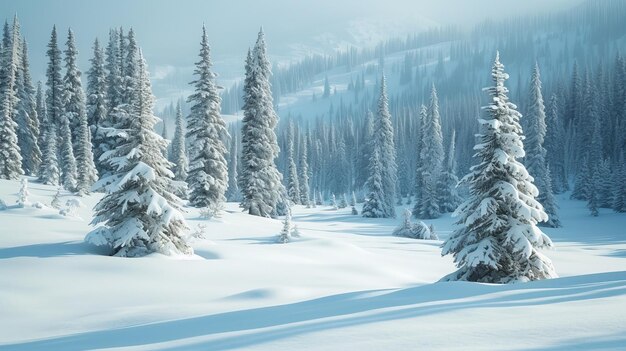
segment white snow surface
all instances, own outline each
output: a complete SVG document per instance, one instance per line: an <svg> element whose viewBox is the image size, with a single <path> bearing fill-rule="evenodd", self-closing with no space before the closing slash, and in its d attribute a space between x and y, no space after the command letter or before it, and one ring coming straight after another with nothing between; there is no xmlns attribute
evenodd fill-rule
<svg viewBox="0 0 626 351"><path fill-rule="evenodd" d="M90 229L91 210L101 196L97 194L80 198L79 217L62 217L55 208L12 207L0 212L0 350L431 350L536 350L621 349L626 345L626 215L604 210L595 218L590 216L584 202L568 200L568 194L558 196L563 229L544 228L555 244L555 249L543 252L551 258L561 278L543 281L505 285L436 281L454 270L451 257L440 257L440 241L415 240L390 235L402 219L368 219L350 214L350 208L332 210L326 205L311 210L297 205L293 210L293 221L302 236L286 244L275 244L282 225L280 219L258 218L241 213L236 203L228 203L220 217L205 221L195 209L187 208L186 216L192 231L204 223L206 239L192 239L195 256L170 257L157 254L142 258L122 258L99 255L98 249L82 241ZM31 182L29 201L49 205L57 189ZM0 180L0 198L9 204L15 202L20 182ZM425 224L433 224L440 239L444 240L455 226L449 214ZM62 202L73 197L63 192Z"/></svg>

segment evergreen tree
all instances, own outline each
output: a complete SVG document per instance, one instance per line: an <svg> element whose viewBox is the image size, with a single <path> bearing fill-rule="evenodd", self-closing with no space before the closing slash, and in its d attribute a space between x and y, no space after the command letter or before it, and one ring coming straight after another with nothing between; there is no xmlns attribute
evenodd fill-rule
<svg viewBox="0 0 626 351"><path fill-rule="evenodd" d="M66 73L64 80L63 100L64 104L64 118L67 122L64 121L62 131L67 132L65 123L72 129L70 140L73 154L75 155L75 160L65 160L69 155L63 154L64 160L64 167L71 167L74 161L76 170L74 174L64 173L64 186L70 190L74 189L81 194L86 194L90 192L91 187L98 179L93 157L91 138L86 111L85 97L82 88L81 73L77 65L77 60L78 50L76 49L74 37L71 28L68 32L65 55ZM64 152L69 146L64 138L62 146ZM74 176L74 180L70 179Z"/></svg>
<svg viewBox="0 0 626 351"><path fill-rule="evenodd" d="M372 218L385 218L384 205L385 207L384 201L382 173L382 166L380 160L378 148L374 148L369 166L369 170L370 176L366 184L366 189L368 189L368 193L361 212L363 217Z"/></svg>
<svg viewBox="0 0 626 351"><path fill-rule="evenodd" d="M619 161L615 166L613 173L614 174L613 181L613 188L612 192L614 197L612 206L613 210L617 212L622 213L626 212L626 182L623 180L626 179L626 164L623 151L620 156Z"/></svg>
<svg viewBox="0 0 626 351"><path fill-rule="evenodd" d="M310 195L309 180L309 176L308 155L307 157L308 149L308 145L307 138L302 138L302 142L300 148L299 176L300 196L300 200L301 204L310 205L311 200Z"/></svg>
<svg viewBox="0 0 626 351"><path fill-rule="evenodd" d="M28 197L30 194L28 190L28 179L25 177L21 178L20 187L18 194L18 198L16 202L18 206L23 208L24 207L29 204Z"/></svg>
<svg viewBox="0 0 626 351"><path fill-rule="evenodd" d="M21 60L19 69L18 84L18 96L19 100L18 107L18 126L20 126L18 136L18 144L23 155L22 162L22 167L26 175L34 175L38 173L42 158L39 142L40 126L35 97L36 92L32 82L28 57L27 42L23 40L21 46Z"/></svg>
<svg viewBox="0 0 626 351"><path fill-rule="evenodd" d="M549 207L552 210L556 210L556 204L552 203L548 204L546 200L555 201L552 191L551 181L545 158L546 158L546 150L543 146L547 130L545 108L543 100L539 68L535 63L531 78L528 104L529 108L527 116L527 128L525 148L527 151L524 161L529 174L533 177L535 185L539 192L537 200L543 205L544 209ZM554 221L547 221L546 226L554 226ZM548 213L548 216L555 215L557 213Z"/></svg>
<svg viewBox="0 0 626 351"><path fill-rule="evenodd" d="M462 200L458 193L457 189L458 179L456 175L455 143L455 131L453 130L450 142L449 151L447 157L445 170L442 174L439 185L440 203L440 211L445 213L448 212L452 212L461 204Z"/></svg>
<svg viewBox="0 0 626 351"><path fill-rule="evenodd" d="M90 60L91 66L87 74L87 97L86 101L87 117L88 123L93 140L93 150L96 167L99 172L103 172L103 167L100 161L100 157L103 152L107 150L106 144L106 138L99 128L107 126L107 120L108 116L107 105L107 77L104 62L103 52L98 40L96 39L93 46L93 56Z"/></svg>
<svg viewBox="0 0 626 351"><path fill-rule="evenodd" d="M197 79L189 83L194 86L195 92L187 99L191 104L191 111L188 118L187 137L191 144L189 170L187 180L190 189L189 200L191 205L195 207L206 207L213 211L218 211L224 203L228 179L228 174L225 156L227 151L222 140L229 136L225 124L220 114L220 105L221 99L217 91L217 87L214 80L216 76L212 71L212 65L210 55L210 50L205 26L203 30L199 55L200 59L196 64L194 73Z"/></svg>
<svg viewBox="0 0 626 351"><path fill-rule="evenodd" d="M444 159L443 142L440 119L437 93L433 84L425 122L422 126L423 130L421 155L420 153L422 171L421 202L415 204L419 207L418 218L432 219L440 217L440 199L437 184L441 176L443 160Z"/></svg>
<svg viewBox="0 0 626 351"><path fill-rule="evenodd" d="M416 168L414 184L415 202L412 212L414 217L418 218L421 216L422 206L424 202L424 194L423 189L425 184L424 177L425 170L422 158L422 150L425 149L423 134L422 130L426 125L428 117L428 111L425 105L421 104L420 109L418 121L419 121L416 136L416 150L417 148Z"/></svg>
<svg viewBox="0 0 626 351"><path fill-rule="evenodd" d="M397 179L397 170L394 140L394 134L393 127L389 110L385 76L383 75L381 81L381 88L378 103L378 109L374 125L374 149L378 150L382 185L380 196L382 203L381 213L383 218L395 218L395 194ZM368 188L370 192L373 190Z"/></svg>
<svg viewBox="0 0 626 351"><path fill-rule="evenodd" d="M12 32L10 31L6 22L5 23L2 53L0 59L0 63L2 67L0 78L0 155L0 178L5 179L19 179L23 173L22 166L22 160L16 131L18 126L17 123L17 107L19 99L17 95L17 81L20 63L20 50L19 25L15 16Z"/></svg>
<svg viewBox="0 0 626 351"><path fill-rule="evenodd" d="M185 127L185 123L180 102L177 104L176 121L176 126L174 138L172 142L171 152L172 156L170 161L174 163L174 179L178 181L186 181L188 174L188 162L186 148Z"/></svg>
<svg viewBox="0 0 626 351"><path fill-rule="evenodd" d="M231 138L230 157L228 164L229 177L228 178L228 189L226 195L228 201L241 201L241 193L239 189L237 180L238 168L238 144L237 135L233 134Z"/></svg>
<svg viewBox="0 0 626 351"><path fill-rule="evenodd" d="M41 149L42 153L43 153L46 124L44 118L44 110L46 106L45 98L45 94L42 82L38 80L35 98L35 106L36 112L39 122L40 131L38 137L38 144Z"/></svg>
<svg viewBox="0 0 626 351"><path fill-rule="evenodd" d="M41 114L43 119L43 129L44 137L42 147L43 145L43 154L39 174L40 174L39 179L42 183L49 185L59 185L60 175L60 171L57 156L58 149L57 146L57 138L56 127L47 115L46 104L42 106Z"/></svg>
<svg viewBox="0 0 626 351"><path fill-rule="evenodd" d="M494 86L486 89L490 96L491 103L485 109L487 113L484 119L479 119L481 130L478 143L475 148L479 162L462 181L470 185L470 198L460 205L455 213L459 216L458 222L462 227L453 232L443 244L442 255L452 254L458 270L443 278L443 280L463 280L493 283L506 283L551 278L557 276L550 260L539 252L538 249L552 246L552 241L535 225L548 219L540 203L534 199L538 192L524 166L516 160L524 156L522 129L519 123L520 114L515 110L515 105L509 102L507 96L508 90L504 84L507 76L497 54L492 73Z"/></svg>
<svg viewBox="0 0 626 351"><path fill-rule="evenodd" d="M280 234L278 238L278 242L281 243L288 243L291 239L293 232L293 227L291 221L291 211L287 211L287 213L283 221L283 227Z"/></svg>
<svg viewBox="0 0 626 351"><path fill-rule="evenodd" d="M551 178L553 191L556 193L562 193L568 190L569 187L565 171L565 150L563 145L565 134L559 115L559 103L557 95L553 94L550 100L548 111L546 115L546 121L547 129L545 137L546 163L550 165L549 170L553 178Z"/></svg>
<svg viewBox="0 0 626 351"><path fill-rule="evenodd" d="M300 204L300 188L298 174L294 157L294 129L293 124L290 120L289 124L288 137L288 158L287 162L288 166L287 187L288 194L290 201L294 204Z"/></svg>
<svg viewBox="0 0 626 351"><path fill-rule="evenodd" d="M243 197L242 206L250 215L269 216L276 211L282 189L282 176L276 168L274 161L278 154L279 150L274 129L277 125L278 119L273 107L271 88L269 79L271 75L270 66L267 56L263 31L261 30L254 48L248 55L246 62L246 77L244 83L244 114L242 132L242 171L239 182Z"/></svg>
<svg viewBox="0 0 626 351"><path fill-rule="evenodd" d="M102 224L86 235L85 241L95 245L111 247L111 255L129 257L146 255L152 252L167 254L191 254L194 250L183 240L183 233L187 228L185 219L181 213L179 199L168 190L173 175L168 168L170 164L162 155L168 143L153 131L157 120L152 111L153 101L148 73L143 57L139 51L138 64L138 78L135 93L136 98L130 110L132 115L127 142L119 145L116 149L106 152L103 156L117 172L108 176L112 179L103 180L107 185L107 194L96 206L92 225Z"/></svg>

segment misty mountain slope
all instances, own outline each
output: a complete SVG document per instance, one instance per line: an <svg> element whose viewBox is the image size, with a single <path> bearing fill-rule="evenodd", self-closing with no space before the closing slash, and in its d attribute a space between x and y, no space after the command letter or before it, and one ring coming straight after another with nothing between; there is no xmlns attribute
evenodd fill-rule
<svg viewBox="0 0 626 351"><path fill-rule="evenodd" d="M311 210L296 205L293 218L303 237L285 245L275 242L281 227L280 221L244 215L235 203L229 203L220 218L200 221L197 210L188 208L186 215L192 230L205 223L205 239L193 239L194 257L167 257L156 254L141 260L99 256L97 249L83 243L93 205L99 200L99 194L80 198L84 206L77 212L81 218L62 217L53 208L9 208L0 215L0 228L12 228L0 238L0 297L4 317L0 321L0 347L8 350L91 349L160 350L281 350L292 348L307 350L363 350L428 348L463 349L467 348L532 350L617 348L624 343L626 294L624 215L602 210L601 220L589 217L583 203L561 195L563 229L545 229L557 246L548 252L561 278L524 284L494 285L462 282L437 284L437 280L454 269L449 257L440 257L439 241L424 241L390 236L400 219L364 219L345 209L335 211L326 205ZM49 204L57 190L53 187L32 183L29 201ZM1 180L0 197L10 206L16 197L18 182ZM454 227L448 215L430 222L443 240ZM505 316L515 316L516 325L500 323ZM61 200L74 198L62 192Z"/></svg>

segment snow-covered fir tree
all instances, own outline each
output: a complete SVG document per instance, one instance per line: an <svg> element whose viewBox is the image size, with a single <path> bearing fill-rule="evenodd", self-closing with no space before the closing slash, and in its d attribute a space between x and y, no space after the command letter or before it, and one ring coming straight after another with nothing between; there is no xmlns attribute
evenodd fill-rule
<svg viewBox="0 0 626 351"><path fill-rule="evenodd" d="M287 213L283 221L283 226L277 240L280 243L287 243L291 241L291 239L293 232L294 227L293 226L291 220L291 211L287 211Z"/></svg>
<svg viewBox="0 0 626 351"><path fill-rule="evenodd" d="M199 57L194 73L196 79L190 83L194 86L194 93L187 99L191 104L191 111L188 117L187 136L191 146L187 182L189 186L189 201L192 206L209 208L217 212L225 201L225 194L228 183L228 171L225 156L227 151L222 140L228 137L225 123L220 114L220 99L215 82L216 75L212 71L212 65L206 29L203 25Z"/></svg>
<svg viewBox="0 0 626 351"><path fill-rule="evenodd" d="M455 146L456 134L454 130L453 130L450 142L449 149L446 160L446 165L439 182L440 210L441 212L445 213L454 211L462 201L457 189L458 179L456 175L456 169Z"/></svg>
<svg viewBox="0 0 626 351"><path fill-rule="evenodd" d="M170 161L175 164L174 170L175 180L180 181L186 181L188 174L188 162L186 148L185 127L185 123L180 102L178 102L176 112L176 127L174 137L171 146L171 157Z"/></svg>
<svg viewBox="0 0 626 351"><path fill-rule="evenodd" d="M613 181L613 198L612 207L615 212L622 213L626 212L626 182L623 180L626 179L626 161L624 155L623 150L619 158L619 162L615 165Z"/></svg>
<svg viewBox="0 0 626 351"><path fill-rule="evenodd" d="M77 62L78 50L76 49L74 36L71 28L68 32L65 54L66 73L63 81L64 85L63 95L64 111L64 117L72 130L71 135L71 143L75 160L76 173L75 176L74 189L81 194L86 194L90 192L91 187L98 179L96 168L94 162L91 139L86 110L85 96L82 87L81 76L81 72L78 67ZM66 188L71 185L63 181ZM64 139L63 146L65 149L67 146ZM71 166L71 163L64 163L65 166ZM72 175L64 175L64 179ZM66 129L64 120L63 129Z"/></svg>
<svg viewBox="0 0 626 351"><path fill-rule="evenodd" d="M507 283L552 278L557 276L551 261L538 250L552 245L551 240L537 227L537 223L547 220L547 216L539 202L535 200L538 192L524 166L517 159L524 157L523 136L519 120L521 116L516 110L516 106L507 100L508 89L504 86L507 76L497 54L492 71L493 86L485 89L489 94L491 103L484 108L486 112L485 117L479 120L481 128L478 143L475 148L478 164L472 167L470 173L461 180L470 186L470 197L454 212L460 219L456 222L463 227L454 231L444 243L442 251L443 255L453 254L458 270L443 278L443 280L463 280L492 283Z"/></svg>
<svg viewBox="0 0 626 351"><path fill-rule="evenodd" d="M241 193L239 189L237 178L238 178L238 160L239 156L238 151L238 137L234 132L231 136L231 143L229 156L228 169L228 188L226 193L226 197L228 201L241 201Z"/></svg>
<svg viewBox="0 0 626 351"><path fill-rule="evenodd" d="M395 218L395 196L397 177L397 167L395 159L394 131L389 110L385 76L382 75L380 93L378 100L378 108L373 127L374 132L373 139L373 151L378 156L370 158L369 177L367 184L368 194L378 193L370 202L368 196L367 207L367 212L365 206L362 212L364 217L383 218ZM373 206L381 206L376 208Z"/></svg>
<svg viewBox="0 0 626 351"><path fill-rule="evenodd" d="M331 196L329 205L333 210L337 210L338 209L338 205L336 199L336 197L334 193L332 193Z"/></svg>
<svg viewBox="0 0 626 351"><path fill-rule="evenodd" d="M439 189L437 185L441 176L444 157L443 142L439 110L438 96L434 85L433 84L425 122L422 126L422 145L420 159L422 173L421 178L421 191L420 202L415 203L419 208L418 218L432 219L440 217L440 198Z"/></svg>
<svg viewBox="0 0 626 351"><path fill-rule="evenodd" d="M47 109L45 103L42 107L41 114L43 118L43 132L44 136L42 145L43 151L42 160L39 173L39 180L43 183L49 185L58 185L60 180L60 172L57 154L58 150L57 145L57 128L50 120L47 114Z"/></svg>
<svg viewBox="0 0 626 351"><path fill-rule="evenodd" d="M61 184L67 191L75 191L77 183L77 167L71 139L72 139L72 135L70 127L70 121L67 115L64 114L60 116L60 125L58 138L60 143L59 149L61 172Z"/></svg>
<svg viewBox="0 0 626 351"><path fill-rule="evenodd" d="M427 122L428 114L428 110L426 106L422 104L420 107L418 118L418 126L415 135L416 153L417 151L414 185L415 204L412 211L413 216L417 218L421 216L422 206L424 200L423 196L424 182L424 175L425 171L422 158L422 149L424 148L423 129Z"/></svg>
<svg viewBox="0 0 626 351"><path fill-rule="evenodd" d="M34 175L38 174L42 156L39 144L40 125L37 113L35 90L30 72L27 44L25 40L22 39L19 72L17 82L18 100L18 126L20 126L18 132L18 144L23 155L22 162L22 167L25 174L30 175Z"/></svg>
<svg viewBox="0 0 626 351"><path fill-rule="evenodd" d="M292 122L290 120L288 130L288 156L287 165L288 163L287 188L288 194L290 201L294 204L301 204L300 193L300 189L298 173L294 156L294 127Z"/></svg>
<svg viewBox="0 0 626 351"><path fill-rule="evenodd" d="M107 109L107 77L104 62L104 54L97 38L93 46L93 55L90 61L91 65L87 75L87 89L86 106L88 123L92 137L93 150L96 167L99 172L103 171L101 166L100 157L106 148L104 134L100 131L100 127L107 125L108 112Z"/></svg>
<svg viewBox="0 0 626 351"><path fill-rule="evenodd" d="M557 214L546 211L548 208L552 211L556 210L555 198L552 193L552 189L550 175L546 162L546 150L543 146L547 130L545 109L542 92L542 86L538 64L535 64L531 75L528 108L528 113L526 114L527 124L525 144L526 155L524 161L528 173L533 177L533 181L539 192L537 199L542 205L548 215L548 219L544 224L550 227L554 227L558 226L558 221L550 221L549 218ZM547 203L547 201L552 201L552 203Z"/></svg>
<svg viewBox="0 0 626 351"><path fill-rule="evenodd" d="M299 166L298 168L299 172L300 199L300 203L305 205L310 206L311 199L310 195L309 178L308 154L308 142L307 138L302 138L300 149Z"/></svg>
<svg viewBox="0 0 626 351"><path fill-rule="evenodd" d="M384 199L382 173L382 165L380 161L379 151L378 148L374 148L372 152L371 159L369 165L369 173L370 175L366 184L366 188L368 192L361 212L363 217L372 218L384 218L385 214L383 208L385 206Z"/></svg>
<svg viewBox="0 0 626 351"><path fill-rule="evenodd" d="M271 73L263 31L261 30L254 48L248 55L246 62L246 77L244 83L244 114L242 130L242 171L240 175L239 182L243 197L242 206L250 215L269 216L276 211L282 188L282 176L276 167L275 160L279 151L276 135L274 130L278 121L278 117L274 110L270 82Z"/></svg>
<svg viewBox="0 0 626 351"><path fill-rule="evenodd" d="M565 166L565 148L563 144L565 137L565 133L559 113L559 101L557 95L553 94L550 100L549 107L546 116L546 122L547 128L545 137L546 163L550 165L549 171L552 176L551 179L553 191L558 194L565 192L569 189L568 181L566 177Z"/></svg>
<svg viewBox="0 0 626 351"><path fill-rule="evenodd" d="M19 179L23 173L22 166L22 158L18 144L17 131L17 107L19 99L17 95L17 80L19 72L20 60L20 49L19 26L16 16L14 19L13 30L9 30L9 25L5 22L2 51L1 50L0 65L2 68L0 72L0 163L0 178L5 179Z"/></svg>
<svg viewBox="0 0 626 351"><path fill-rule="evenodd" d="M61 188L59 187L55 193L55 194L52 199L50 204L52 208L59 209L61 208L61 199L60 201L61 193Z"/></svg>
<svg viewBox="0 0 626 351"><path fill-rule="evenodd" d="M193 250L184 240L184 233L187 228L186 221L180 211L180 200L168 190L174 174L168 169L171 165L163 155L167 142L153 130L157 120L152 111L153 105L153 98L147 68L141 52L139 51L137 79L131 112L131 123L127 131L128 137L127 141L116 148L103 154L104 158L116 172L101 181L107 184L107 194L96 206L92 225L99 225L86 236L85 241L92 244L111 247L111 255L128 257L141 256L154 252L166 254L192 254Z"/></svg>
<svg viewBox="0 0 626 351"><path fill-rule="evenodd" d="M28 197L30 193L28 189L28 179L25 177L23 177L20 182L20 188L18 192L18 198L16 202L17 203L19 207L24 207L29 204Z"/></svg>

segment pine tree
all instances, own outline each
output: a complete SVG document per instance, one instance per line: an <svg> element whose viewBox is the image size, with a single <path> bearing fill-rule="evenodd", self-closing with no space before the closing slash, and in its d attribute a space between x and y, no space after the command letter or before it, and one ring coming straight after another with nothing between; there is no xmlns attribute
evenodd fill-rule
<svg viewBox="0 0 626 351"><path fill-rule="evenodd" d="M174 179L178 181L186 181L188 174L188 162L186 148L185 127L185 123L180 102L177 104L176 121L176 126L175 133L171 148L172 158L170 161L175 164L174 173Z"/></svg>
<svg viewBox="0 0 626 351"><path fill-rule="evenodd" d="M17 105L19 100L17 94L17 83L20 61L20 52L19 25L15 16L12 32L10 31L6 22L5 23L2 56L0 57L2 69L0 77L0 155L0 178L5 179L19 179L23 173L22 166L22 160L16 131L18 126L17 123Z"/></svg>
<svg viewBox="0 0 626 351"><path fill-rule="evenodd" d="M419 207L418 218L432 219L440 217L440 198L437 184L441 176L443 160L444 159L443 142L440 119L437 93L433 84L425 122L422 127L423 130L421 154L420 154L422 170L421 202L415 204Z"/></svg>
<svg viewBox="0 0 626 351"><path fill-rule="evenodd" d="M35 175L38 173L42 158L39 142L40 127L35 98L36 93L32 81L29 64L27 44L24 39L21 44L21 59L19 69L18 84L18 126L20 126L18 136L18 144L23 155L22 162L22 167L26 175Z"/></svg>
<svg viewBox="0 0 626 351"><path fill-rule="evenodd" d="M98 39L96 39L93 46L93 56L90 60L91 66L87 74L87 96L86 100L87 118L92 138L94 158L98 172L102 172L103 168L99 158L103 152L107 150L106 139L100 129L102 127L107 127L107 120L108 116L107 105L107 79L102 48L100 46Z"/></svg>
<svg viewBox="0 0 626 351"><path fill-rule="evenodd" d="M21 178L20 187L18 194L18 198L16 202L18 206L23 208L24 207L29 204L28 197L30 194L28 190L28 179L25 177Z"/></svg>
<svg viewBox="0 0 626 351"><path fill-rule="evenodd" d="M132 105L128 141L102 156L118 171L108 177L112 178L104 181L107 185L107 194L96 206L92 225L102 224L87 234L85 241L95 245L111 247L111 255L129 257L146 255L152 252L167 254L190 254L194 252L182 237L187 227L185 219L181 213L179 199L168 190L173 175L168 168L171 164L162 155L168 143L153 131L157 120L152 111L153 99L147 69L141 52L139 52L137 82L135 86L135 100Z"/></svg>
<svg viewBox="0 0 626 351"><path fill-rule="evenodd" d="M368 193L361 212L363 217L370 218L384 218L385 214L384 209L385 204L384 203L383 185L381 165L378 148L374 147L369 166L369 172L370 176L366 184L366 189L368 189Z"/></svg>
<svg viewBox="0 0 626 351"><path fill-rule="evenodd" d="M508 90L504 84L507 76L497 54L491 75L496 86L485 89L490 95L491 104L484 108L487 112L484 119L479 119L481 130L478 143L475 148L479 163L471 168L471 172L461 180L470 185L470 198L460 205L455 214L459 216L458 224L463 226L453 232L443 244L442 255L452 254L458 270L443 278L443 280L463 280L492 283L506 283L551 278L557 276L550 260L539 252L538 249L553 246L550 240L535 224L548 219L540 203L534 199L538 192L524 166L516 160L524 156L522 129L519 123L520 115L515 109L515 105L509 102L507 96Z"/></svg>
<svg viewBox="0 0 626 351"><path fill-rule="evenodd" d="M294 204L300 204L300 188L298 174L294 157L294 129L293 124L290 120L289 124L288 137L288 158L287 162L288 166L287 187L288 194L290 201Z"/></svg>
<svg viewBox="0 0 626 351"><path fill-rule="evenodd" d="M237 180L238 168L238 144L237 135L233 134L231 138L230 157L228 164L229 169L229 174L228 189L226 195L228 201L241 201L241 193L238 184Z"/></svg>
<svg viewBox="0 0 626 351"><path fill-rule="evenodd" d="M415 202L412 212L414 217L419 218L421 215L422 207L424 200L423 193L424 183L424 176L425 170L422 158L422 149L425 149L424 143L423 132L422 130L426 125L428 118L428 111L425 105L421 104L420 108L416 138L416 150L417 148L416 168L414 184Z"/></svg>
<svg viewBox="0 0 626 351"><path fill-rule="evenodd" d="M547 129L545 139L546 163L550 165L549 170L552 176L552 187L554 192L558 194L568 191L569 187L565 171L565 149L563 143L565 136L564 129L559 116L559 103L557 95L553 94L550 100L548 111L546 115L546 121Z"/></svg>
<svg viewBox="0 0 626 351"><path fill-rule="evenodd" d="M61 183L66 190L75 192L77 184L76 177L77 179L77 168L76 161L71 140L72 136L70 126L70 122L67 115L62 115L60 118L59 140L60 144L59 152L61 157Z"/></svg>
<svg viewBox="0 0 626 351"><path fill-rule="evenodd" d="M456 175L455 143L455 131L453 130L450 142L449 151L447 157L445 170L442 174L439 184L440 204L440 211L445 213L448 212L452 212L461 204L462 200L458 193L457 189L458 179Z"/></svg>
<svg viewBox="0 0 626 351"><path fill-rule="evenodd" d="M393 127L389 110L385 76L383 75L381 81L381 88L378 103L378 109L374 124L374 143L373 147L378 153L378 161L380 164L381 191L378 196L381 200L381 217L386 218L395 218L395 194L397 179L397 167L396 163ZM373 189L368 187L370 194Z"/></svg>
<svg viewBox="0 0 626 351"><path fill-rule="evenodd" d="M561 223L558 214L558 208L557 202L552 191L547 191L543 197L543 204L544 210L548 216L548 220L539 224L547 227L556 228L561 227ZM552 178L549 165L547 165L546 177L545 182L545 186L549 189L553 189L551 182Z"/></svg>
<svg viewBox="0 0 626 351"><path fill-rule="evenodd" d="M38 137L38 144L41 150L42 154L42 161L43 159L43 153L45 133L46 124L47 124L44 118L44 110L46 106L45 98L45 94L42 82L38 80L35 98L35 105L36 113L38 118L40 131Z"/></svg>
<svg viewBox="0 0 626 351"><path fill-rule="evenodd" d="M308 155L307 157L308 149L308 145L307 138L302 138L302 143L300 147L299 177L300 195L300 200L301 204L310 205L310 195L309 180L309 176Z"/></svg>
<svg viewBox="0 0 626 351"><path fill-rule="evenodd" d="M72 167L72 162L76 162L74 166L76 170L74 174L66 173L63 177L64 186L69 190L75 190L81 194L87 194L91 191L91 186L96 182L98 178L93 155L91 139L86 110L85 97L82 88L81 73L77 65L77 60L78 50L76 49L73 31L69 29L65 52L66 74L63 82L64 84L63 96L64 108L64 119L68 120L63 122L63 131L67 132L65 123L72 129L70 140L73 154L76 160L66 159L69 155L63 154L64 160L64 167ZM62 145L63 151L69 148L65 138Z"/></svg>
<svg viewBox="0 0 626 351"><path fill-rule="evenodd" d="M612 206L613 210L619 213L623 213L626 212L626 182L623 180L626 179L626 164L623 150L620 156L619 161L615 166L613 172L614 175L613 180L613 188L612 192L614 196Z"/></svg>
<svg viewBox="0 0 626 351"><path fill-rule="evenodd" d="M49 185L59 185L60 175L60 171L57 156L58 149L57 146L57 138L56 127L47 115L46 104L42 106L41 114L43 119L43 129L44 137L42 147L43 145L43 154L39 174L40 174L39 179L42 183Z"/></svg>
<svg viewBox="0 0 626 351"><path fill-rule="evenodd" d="M543 146L547 130L545 108L543 100L539 68L536 63L531 78L529 96L527 120L527 128L525 148L527 150L524 162L528 172L534 178L534 183L539 192L537 199L545 208L549 207L553 211L557 209L552 191L551 180L549 177L549 172L546 162L546 150ZM552 226L556 223L548 220L546 226ZM557 213L548 213L549 217ZM547 204L548 199L553 203Z"/></svg>
<svg viewBox="0 0 626 351"><path fill-rule="evenodd" d="M270 66L267 56L263 31L261 30L254 48L248 55L246 62L246 77L244 83L244 114L242 132L242 169L239 182L243 197L242 206L250 215L269 216L276 211L282 189L282 176L276 168L274 161L278 155L279 149L274 129L277 125L278 119L273 107L271 88L269 79L271 75Z"/></svg>
<svg viewBox="0 0 626 351"><path fill-rule="evenodd" d="M203 25L203 31L199 56L200 60L196 64L196 68L194 72L196 79L190 83L194 86L195 92L188 99L192 106L188 121L187 131L186 135L191 144L189 170L187 180L190 189L189 200L191 205L195 207L205 207L217 212L226 200L225 195L228 179L228 173L225 155L227 151L222 140L229 136L225 124L220 114L220 105L221 99L217 91L217 87L214 81L216 75L211 71L212 66L206 29Z"/></svg>
<svg viewBox="0 0 626 351"><path fill-rule="evenodd" d="M291 221L291 211L287 211L287 213L283 221L283 227L280 234L278 238L278 242L281 243L287 243L292 240L291 239L293 230L293 227Z"/></svg>

